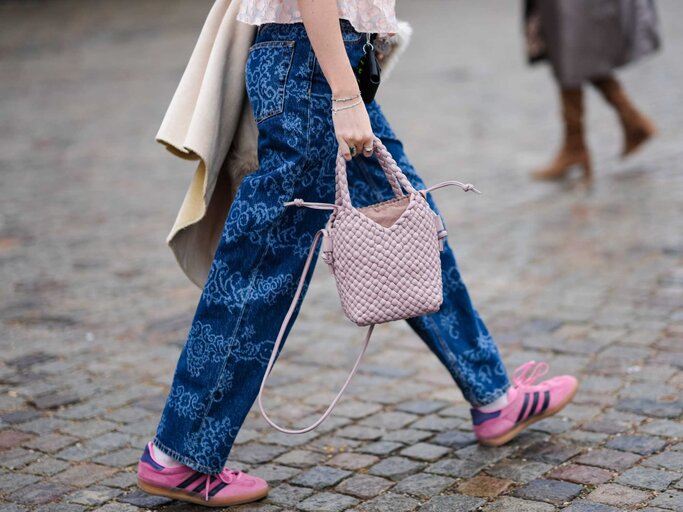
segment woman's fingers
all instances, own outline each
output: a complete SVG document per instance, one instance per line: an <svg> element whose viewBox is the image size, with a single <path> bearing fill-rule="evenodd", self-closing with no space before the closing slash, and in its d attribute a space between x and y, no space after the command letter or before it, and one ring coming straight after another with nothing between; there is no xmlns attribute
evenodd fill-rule
<svg viewBox="0 0 683 512"><path fill-rule="evenodd" d="M342 154L345 160L349 161L353 158L352 157L349 144L343 139L342 138L338 138L339 147Z"/></svg>
<svg viewBox="0 0 683 512"><path fill-rule="evenodd" d="M366 137L366 138L362 144L362 151L364 156L368 157L372 156L372 155L374 151L374 136L370 136L372 137Z"/></svg>
<svg viewBox="0 0 683 512"><path fill-rule="evenodd" d="M354 157L358 155L363 151L361 142L356 139L351 142L349 142L349 145L351 149L351 153L352 157Z"/></svg>
<svg viewBox="0 0 683 512"><path fill-rule="evenodd" d="M361 138L357 136L350 136L345 138L341 137L338 140L342 154L346 160L350 160L354 157L361 154L365 156L372 156L374 149L373 143L374 135L371 135Z"/></svg>

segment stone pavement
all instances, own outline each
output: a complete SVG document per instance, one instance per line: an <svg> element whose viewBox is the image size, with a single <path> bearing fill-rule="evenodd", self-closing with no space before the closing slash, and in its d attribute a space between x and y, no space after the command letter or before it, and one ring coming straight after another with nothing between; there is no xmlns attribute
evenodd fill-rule
<svg viewBox="0 0 683 512"><path fill-rule="evenodd" d="M626 162L617 161L620 137L613 113L591 92L589 99L590 142L595 152L597 184L589 194L573 186L530 183L527 170L549 158L559 134L554 90L546 69L529 70L524 64L517 1L399 1L400 13L415 24L415 40L380 98L428 183L454 178L472 181L486 193L476 197L445 190L435 193L449 222L451 242L476 303L495 335L510 368L528 359L547 360L555 372L575 372L583 383L574 403L501 449L482 449L473 442L466 404L444 370L403 323L381 326L351 392L319 431L297 438L270 431L255 412L248 419L231 458L233 464L270 480L275 487L267 501L235 511L553 511L683 510L683 309L683 222L683 125L683 35L676 22L683 17L683 2L660 1L665 36L664 53L620 74L640 105L656 119L662 135L639 155ZM0 511L73 511L200 510L138 493L134 486L134 465L143 445L152 435L199 293L180 273L163 241L193 170L170 157L152 140L211 2L100 0L0 1L0 294ZM324 407L353 358L362 334L343 317L329 274L321 265L269 392L268 403L280 420L301 422Z"/></svg>

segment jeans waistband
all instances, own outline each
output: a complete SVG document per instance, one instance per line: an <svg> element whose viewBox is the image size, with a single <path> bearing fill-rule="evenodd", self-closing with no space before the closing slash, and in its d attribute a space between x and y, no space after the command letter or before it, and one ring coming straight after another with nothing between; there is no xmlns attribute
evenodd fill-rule
<svg viewBox="0 0 683 512"><path fill-rule="evenodd" d="M288 24L272 23L263 24L258 27L256 38L258 42L268 41L289 40L308 40L308 36L302 22ZM340 19L340 25L342 36L345 41L360 41L363 35L354 28L348 20Z"/></svg>

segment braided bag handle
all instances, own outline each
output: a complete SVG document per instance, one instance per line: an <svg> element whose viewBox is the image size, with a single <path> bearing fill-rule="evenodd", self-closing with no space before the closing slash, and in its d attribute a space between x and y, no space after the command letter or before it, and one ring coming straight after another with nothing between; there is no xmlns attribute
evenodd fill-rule
<svg viewBox="0 0 683 512"><path fill-rule="evenodd" d="M396 197L402 197L404 194L401 188L410 194L416 193L416 191L407 178L400 169L398 165L380 139L375 137L373 145L374 152L392 188ZM349 190L348 179L346 169L346 161L339 151L337 155L335 178L336 182L335 203L338 207L351 208L352 206Z"/></svg>

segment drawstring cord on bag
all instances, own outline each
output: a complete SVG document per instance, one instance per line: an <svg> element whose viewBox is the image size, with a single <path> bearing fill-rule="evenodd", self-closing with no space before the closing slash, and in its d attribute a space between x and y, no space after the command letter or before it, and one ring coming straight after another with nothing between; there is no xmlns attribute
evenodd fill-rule
<svg viewBox="0 0 683 512"><path fill-rule="evenodd" d="M427 193L437 189L452 185L458 186L463 189L464 192L472 191L478 194L483 194L479 190L475 188L472 184L468 183L462 183L458 181L452 180L450 181L445 181L424 189L419 190L419 192L426 196Z"/></svg>
<svg viewBox="0 0 683 512"><path fill-rule="evenodd" d="M472 191L478 194L482 193L470 183L464 183L453 180L445 181L424 189L418 190L425 198L429 192L445 187L453 185L458 186L463 189L464 192ZM447 232L440 215L436 215L436 227L440 250L444 251L444 245Z"/></svg>
<svg viewBox="0 0 683 512"><path fill-rule="evenodd" d="M311 202L307 202L300 198L296 198L291 201L283 203L286 207L290 206L307 207L314 209L333 210L337 208L338 206L334 204L328 203Z"/></svg>
<svg viewBox="0 0 683 512"><path fill-rule="evenodd" d="M442 182L427 188L416 191L426 196L425 195L430 192L444 187L453 185L458 186L463 189L464 192L472 191L478 194L482 194L482 192L469 183L464 183L454 180ZM306 207L314 209L329 210L335 210L340 207L336 204L331 203L307 202L300 198L296 198L291 201L283 203L285 207L290 207L288 206Z"/></svg>

